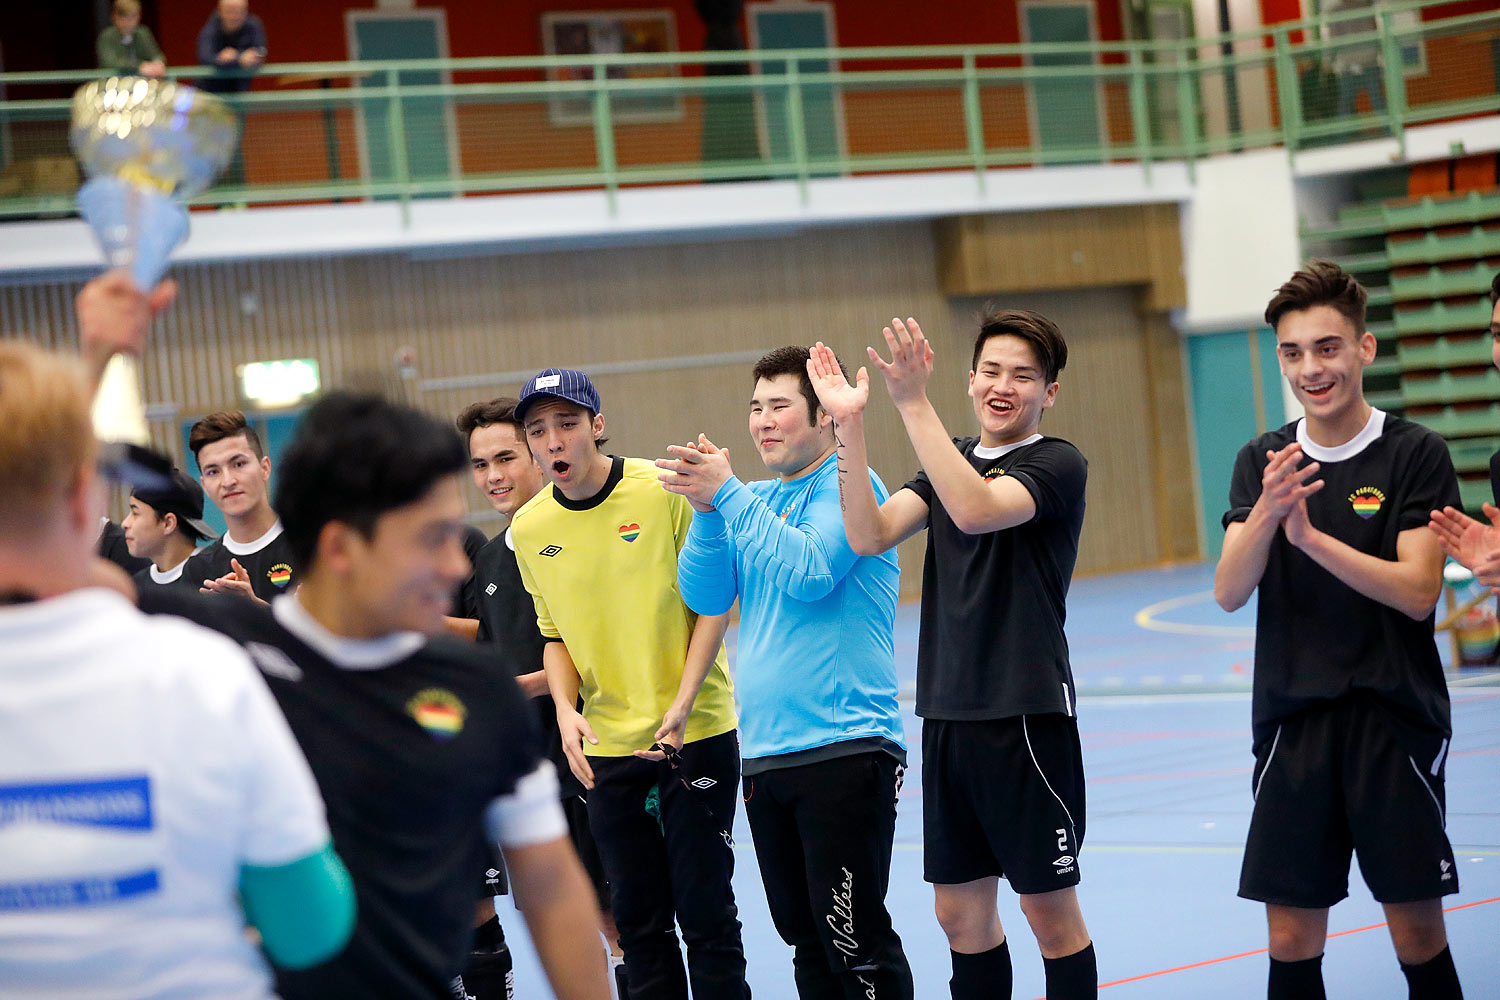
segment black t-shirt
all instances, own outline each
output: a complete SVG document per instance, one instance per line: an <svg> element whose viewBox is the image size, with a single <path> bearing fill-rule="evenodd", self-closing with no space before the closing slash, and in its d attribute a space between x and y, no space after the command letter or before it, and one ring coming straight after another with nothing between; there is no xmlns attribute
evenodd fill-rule
<svg viewBox="0 0 1500 1000"><path fill-rule="evenodd" d="M286 1000L325 1000L336 997L448 997L450 980L463 969L472 936L475 874L490 865L481 819L486 808L539 765L542 753L531 713L517 689L475 645L446 637L430 640L405 658L379 669L339 668L281 624L270 610L248 601L225 602L158 588L141 596L142 610L186 616L241 643L261 670L300 745L323 794L334 846L351 874L357 897L357 923L349 944L335 959L304 971L277 970L277 993Z"/></svg>
<svg viewBox="0 0 1500 1000"><path fill-rule="evenodd" d="M101 532L97 551L99 556L114 563L133 576L152 564L150 560L130 555L125 539L123 528L112 521L106 521Z"/></svg>
<svg viewBox="0 0 1500 1000"><path fill-rule="evenodd" d="M201 586L201 579L193 580L188 575L188 566L183 566L183 572L178 575L176 579L166 583L158 582L152 575L152 566L148 563L147 567L134 574L132 578L137 590L160 589L175 589L197 591Z"/></svg>
<svg viewBox="0 0 1500 1000"><path fill-rule="evenodd" d="M1451 734L1448 693L1433 635L1433 615L1418 622L1397 610L1359 594L1287 541L1284 532L1277 530L1259 586L1253 683L1253 723L1256 742L1270 739L1278 722L1315 704L1359 693L1380 705L1409 749L1427 751L1433 739ZM1386 560L1396 560L1399 532L1427 525L1432 510L1459 503L1457 479L1446 444L1437 434L1405 419L1384 415L1383 431L1354 455L1320 463L1318 477L1326 485L1306 500L1310 524L1359 551ZM1297 439L1295 422L1249 442L1236 457L1225 524L1246 520L1261 491L1267 451L1279 451Z"/></svg>
<svg viewBox="0 0 1500 1000"><path fill-rule="evenodd" d="M923 499L929 508L918 652L917 714L925 718L968 721L1054 712L1075 715L1075 694L1064 628L1066 603L1084 515L1087 462L1071 442L1047 436L988 460L973 455L978 438L954 439L955 445L986 480L1006 474L1019 480L1036 502L1036 516L1022 526L978 535L962 533L947 513L924 471L904 486Z"/></svg>
<svg viewBox="0 0 1500 1000"><path fill-rule="evenodd" d="M450 615L456 618L477 618L474 612L477 602L473 569L463 583L456 588ZM463 530L462 544L472 567L477 563L478 553L488 540L483 531L472 525L466 525Z"/></svg>
<svg viewBox="0 0 1500 1000"><path fill-rule="evenodd" d="M201 587L204 580L218 579L232 572L231 560L237 560L249 575L255 596L267 602L292 590L295 577L290 549L283 532L278 532L272 539L254 552L243 554L231 552L225 545L227 536L223 536L200 549L190 560L183 574L194 586Z"/></svg>
<svg viewBox="0 0 1500 1000"><path fill-rule="evenodd" d="M546 643L538 628L534 601L522 582L515 554L508 541L508 532L503 531L481 548L476 558L472 592L475 602L468 615L479 620L477 639L488 654L515 676L543 669L542 653ZM583 787L573 775L563 751L553 699L547 694L532 699L548 757L558 769L562 797L583 795Z"/></svg>

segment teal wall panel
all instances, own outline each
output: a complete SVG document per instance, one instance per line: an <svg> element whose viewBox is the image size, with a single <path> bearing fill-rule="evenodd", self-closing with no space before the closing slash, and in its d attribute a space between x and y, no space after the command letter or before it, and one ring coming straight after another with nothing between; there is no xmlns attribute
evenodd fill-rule
<svg viewBox="0 0 1500 1000"><path fill-rule="evenodd" d="M1274 334L1268 328L1253 332L1256 341L1252 349L1252 331L1241 330L1187 337L1187 343L1202 520L1207 556L1216 560L1222 548L1222 515L1227 508L1230 479L1235 456L1252 437L1286 423Z"/></svg>

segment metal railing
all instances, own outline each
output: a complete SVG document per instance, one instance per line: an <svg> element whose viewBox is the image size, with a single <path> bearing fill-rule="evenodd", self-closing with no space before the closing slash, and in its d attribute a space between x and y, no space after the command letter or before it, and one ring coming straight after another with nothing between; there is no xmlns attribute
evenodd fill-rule
<svg viewBox="0 0 1500 1000"><path fill-rule="evenodd" d="M1247 33L1171 42L954 46L283 64L263 67L254 90L226 96L244 122L242 151L221 183L193 200L199 205L413 199L515 191L603 188L612 202L620 187L759 179L794 179L805 193L814 178L892 172L969 169L982 188L988 169L1066 163L1186 160L1233 150L1282 145L1294 150L1371 137L1402 138L1409 125L1500 112L1500 10L1423 21L1428 2L1342 13ZM71 215L79 171L67 148L68 93L99 72L0 73L0 217ZM191 81L213 71L173 67L172 76Z"/></svg>

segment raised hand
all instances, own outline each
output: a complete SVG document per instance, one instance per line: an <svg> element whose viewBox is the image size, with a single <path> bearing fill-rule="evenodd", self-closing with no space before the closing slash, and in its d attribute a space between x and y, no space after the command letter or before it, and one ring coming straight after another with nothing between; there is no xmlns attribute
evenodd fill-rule
<svg viewBox="0 0 1500 1000"><path fill-rule="evenodd" d="M1303 456L1301 443L1294 442L1279 451L1266 453L1269 461L1262 477L1262 491L1257 503L1267 515L1278 521L1287 517L1294 507L1323 488L1324 481L1316 479L1308 481L1321 468L1316 461L1298 469L1298 463Z"/></svg>
<svg viewBox="0 0 1500 1000"><path fill-rule="evenodd" d="M909 318L904 323L899 319L893 319L892 324L883 329L883 336L893 357L889 363L885 362L874 348L867 348L868 355L884 379L892 399L898 406L924 398L927 384L933 369L934 352L915 319Z"/></svg>
<svg viewBox="0 0 1500 1000"><path fill-rule="evenodd" d="M686 497L693 509L704 512L714 509L712 501L722 484L733 475L728 448L720 449L701 432L696 442L689 442L686 446L670 445L667 449L673 458L655 460L655 465L664 471L657 477L666 490Z"/></svg>
<svg viewBox="0 0 1500 1000"><path fill-rule="evenodd" d="M1481 509L1491 524L1487 525L1450 506L1431 512L1429 527L1436 534L1445 554L1470 569L1481 584L1491 587L1500 587L1500 509L1486 502Z"/></svg>
<svg viewBox="0 0 1500 1000"><path fill-rule="evenodd" d="M838 424L861 414L869 399L869 377L866 369L862 367L857 371L855 385L850 385L843 372L832 349L818 341L811 349L806 369L820 405Z"/></svg>
<svg viewBox="0 0 1500 1000"><path fill-rule="evenodd" d="M96 277L85 284L76 298L75 307L83 352L96 377L115 353L140 355L144 352L152 320L170 304L177 291L177 284L169 278L148 293L137 289L126 270L116 269Z"/></svg>

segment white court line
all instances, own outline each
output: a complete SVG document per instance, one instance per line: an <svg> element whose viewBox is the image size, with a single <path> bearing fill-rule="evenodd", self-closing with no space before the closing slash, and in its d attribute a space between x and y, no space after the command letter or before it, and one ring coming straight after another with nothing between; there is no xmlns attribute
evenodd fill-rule
<svg viewBox="0 0 1500 1000"><path fill-rule="evenodd" d="M1204 637L1243 638L1254 638L1254 628L1250 626L1228 625L1202 625L1157 621L1156 616L1172 610L1200 603L1213 597L1213 592L1208 590L1159 601L1142 609L1135 614L1134 621L1137 626L1148 630L1166 633Z"/></svg>

